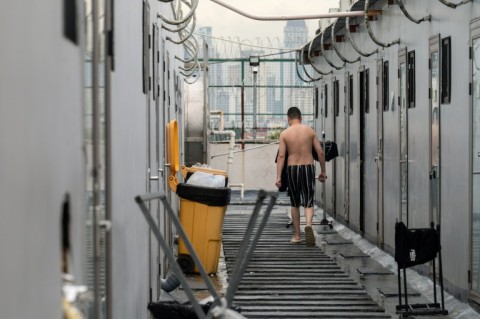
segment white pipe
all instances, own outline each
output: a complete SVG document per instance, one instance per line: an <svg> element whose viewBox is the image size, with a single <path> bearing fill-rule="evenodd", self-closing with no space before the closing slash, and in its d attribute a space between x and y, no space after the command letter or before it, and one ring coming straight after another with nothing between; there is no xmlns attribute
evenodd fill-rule
<svg viewBox="0 0 480 319"><path fill-rule="evenodd" d="M233 187L237 187L241 188L241 199L245 198L244 197L244 185L243 183L240 183L236 184L229 184L230 189L231 188Z"/></svg>
<svg viewBox="0 0 480 319"><path fill-rule="evenodd" d="M275 144L279 144L279 142L278 141L258 146L249 148L247 149L234 151L233 153L237 153L241 152L243 153L247 151L255 150L256 149L270 146ZM209 158L213 159L213 158L229 154L227 153L221 153L219 154L210 155L212 156Z"/></svg>
<svg viewBox="0 0 480 319"><path fill-rule="evenodd" d="M218 131L214 130L213 129L212 134L221 135L230 135L229 150L228 154L227 167L227 176L229 176L229 174L230 168L233 164L235 141L235 132L230 130L226 130ZM244 197L244 185L243 183L240 183L236 184L231 184L227 185L231 188L234 187L240 187L241 189L241 199L245 198Z"/></svg>
<svg viewBox="0 0 480 319"><path fill-rule="evenodd" d="M360 16L364 16L364 11L338 12L327 13L312 15L287 16L274 16L268 17L262 16L252 15L236 8L230 5L218 0L211 0L211 1L220 5L239 14L251 19L263 21L275 21L298 20L317 19L328 18L351 17Z"/></svg>
<svg viewBox="0 0 480 319"><path fill-rule="evenodd" d="M228 155L229 154L227 162L227 177L231 166L233 163L234 152L235 142L235 131L230 130L220 131L213 130L212 133L212 134L221 135L230 135L229 151Z"/></svg>

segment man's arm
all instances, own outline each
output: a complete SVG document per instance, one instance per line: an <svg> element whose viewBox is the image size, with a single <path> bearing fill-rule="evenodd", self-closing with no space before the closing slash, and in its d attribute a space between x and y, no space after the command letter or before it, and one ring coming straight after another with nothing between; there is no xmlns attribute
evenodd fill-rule
<svg viewBox="0 0 480 319"><path fill-rule="evenodd" d="M281 175L282 177L282 172L284 165L286 150L286 146L285 139L283 134L284 133L280 134L279 143L279 147L277 159L277 172L276 185L279 189L280 188L282 184Z"/></svg>
<svg viewBox="0 0 480 319"><path fill-rule="evenodd" d="M326 174L325 161L325 155L322 147L318 138L316 134L314 134L314 138L313 143L314 148L317 153L321 168L321 172L318 178L320 182L324 182L327 178Z"/></svg>

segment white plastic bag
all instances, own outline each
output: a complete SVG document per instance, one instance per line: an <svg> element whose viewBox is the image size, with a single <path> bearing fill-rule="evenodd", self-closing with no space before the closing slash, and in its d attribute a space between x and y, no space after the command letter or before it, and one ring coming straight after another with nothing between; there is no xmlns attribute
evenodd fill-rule
<svg viewBox="0 0 480 319"><path fill-rule="evenodd" d="M225 177L221 175L216 175L204 172L202 172L198 171L198 172L193 173L188 179L186 183L192 185L200 186L213 187L225 187Z"/></svg>

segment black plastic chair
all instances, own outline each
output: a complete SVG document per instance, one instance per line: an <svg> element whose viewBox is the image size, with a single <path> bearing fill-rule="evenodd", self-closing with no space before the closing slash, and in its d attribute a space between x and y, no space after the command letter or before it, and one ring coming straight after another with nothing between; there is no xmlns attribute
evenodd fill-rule
<svg viewBox="0 0 480 319"><path fill-rule="evenodd" d="M397 222L395 226L395 258L398 268L398 285L399 305L396 306L396 313L406 317L413 315L429 315L440 314L444 315L449 314L444 305L443 278L441 253L440 236L440 224L435 230L433 221L430 228L426 228L408 229L403 222ZM406 268L425 263L432 260L433 276L434 302L421 304L408 304L408 297L406 275ZM439 265L439 276L438 276L441 292L441 304L438 303L437 296L436 279L437 281L435 261L438 257ZM402 304L401 269L403 269L404 289L404 304Z"/></svg>

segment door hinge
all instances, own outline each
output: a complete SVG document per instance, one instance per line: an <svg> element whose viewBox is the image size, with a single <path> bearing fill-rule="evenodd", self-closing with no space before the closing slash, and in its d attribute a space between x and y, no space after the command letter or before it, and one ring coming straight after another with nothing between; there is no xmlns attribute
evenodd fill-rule
<svg viewBox="0 0 480 319"><path fill-rule="evenodd" d="M472 93L472 84L470 81L469 86L469 94L471 97Z"/></svg>
<svg viewBox="0 0 480 319"><path fill-rule="evenodd" d="M467 275L468 283L471 283L471 272L472 271L468 270Z"/></svg>

